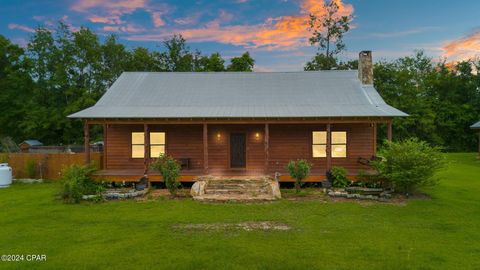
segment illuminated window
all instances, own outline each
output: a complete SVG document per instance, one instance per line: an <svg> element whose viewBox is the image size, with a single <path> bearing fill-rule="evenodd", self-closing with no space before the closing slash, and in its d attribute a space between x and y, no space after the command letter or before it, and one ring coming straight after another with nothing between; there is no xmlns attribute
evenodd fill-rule
<svg viewBox="0 0 480 270"><path fill-rule="evenodd" d="M143 158L144 156L144 132L132 132L131 140L132 148L132 153L131 157L134 158Z"/></svg>
<svg viewBox="0 0 480 270"><path fill-rule="evenodd" d="M165 153L165 132L150 132L150 158L156 158ZM131 157L134 158L144 158L145 149L144 132L132 132L131 141L132 148L132 152Z"/></svg>
<svg viewBox="0 0 480 270"><path fill-rule="evenodd" d="M315 157L326 157L326 153L327 135L326 131L313 131L312 134L312 156Z"/></svg>
<svg viewBox="0 0 480 270"><path fill-rule="evenodd" d="M343 131L336 131L332 132L332 157L335 158L343 158L347 157L347 132Z"/></svg>
<svg viewBox="0 0 480 270"><path fill-rule="evenodd" d="M150 157L153 158L158 158L160 155L165 153L165 133L163 132L151 132L150 135Z"/></svg>

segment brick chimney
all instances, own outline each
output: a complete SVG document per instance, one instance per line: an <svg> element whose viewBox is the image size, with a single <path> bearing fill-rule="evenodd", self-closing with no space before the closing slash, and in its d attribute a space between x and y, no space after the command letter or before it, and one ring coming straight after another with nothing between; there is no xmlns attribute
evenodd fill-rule
<svg viewBox="0 0 480 270"><path fill-rule="evenodd" d="M373 84L373 71L372 52L370 51L362 51L359 53L358 72L358 76L362 84Z"/></svg>

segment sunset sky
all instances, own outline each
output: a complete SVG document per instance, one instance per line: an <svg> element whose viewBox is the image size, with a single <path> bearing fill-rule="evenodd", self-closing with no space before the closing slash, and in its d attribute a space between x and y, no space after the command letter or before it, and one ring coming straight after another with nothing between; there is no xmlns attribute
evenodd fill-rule
<svg viewBox="0 0 480 270"><path fill-rule="evenodd" d="M41 25L51 28L56 21L63 20L75 30L82 26L90 27L103 38L114 32L127 47L144 46L157 51L162 40L176 33L182 34L188 41L191 49L198 49L204 53L220 52L226 59L238 55L248 50L256 60L256 71L293 71L302 70L304 63L310 59L317 49L308 44L309 33L307 29L308 13L323 14L322 0L224 0L220 1L206 0L179 1L135 0L30 0L0 0L0 33L24 47L35 27ZM344 37L348 50L339 57L343 59L354 59L360 50L372 50L375 60L392 59L411 54L416 49L422 49L429 55L437 59L446 57L449 62L470 57L480 52L480 1L470 0L457 1L447 0L404 0L400 1L370 0L338 0L342 14L355 16L352 23L353 29Z"/></svg>

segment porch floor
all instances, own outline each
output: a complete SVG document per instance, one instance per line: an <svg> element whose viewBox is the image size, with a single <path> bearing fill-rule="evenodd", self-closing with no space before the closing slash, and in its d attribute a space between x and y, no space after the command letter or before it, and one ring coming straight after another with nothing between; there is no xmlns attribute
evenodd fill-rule
<svg viewBox="0 0 480 270"><path fill-rule="evenodd" d="M143 169L107 169L99 171L94 174L94 178L98 180L113 181L113 182L132 181L137 181L144 176ZM262 170L258 171L241 169L219 170L210 169L207 175L216 176L234 177L253 176L275 176L271 173L266 173ZM181 170L180 182L195 182L198 177L206 175L203 169ZM149 180L152 182L162 182L162 178L158 172L150 170L148 173ZM324 181L326 178L324 174L313 174L304 182L317 182ZM290 178L288 174L285 173L279 176L279 182L294 182L294 180Z"/></svg>

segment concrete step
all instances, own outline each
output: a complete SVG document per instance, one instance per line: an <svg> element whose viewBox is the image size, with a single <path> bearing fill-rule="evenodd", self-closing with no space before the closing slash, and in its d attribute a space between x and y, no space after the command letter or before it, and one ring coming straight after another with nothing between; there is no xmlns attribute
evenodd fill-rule
<svg viewBox="0 0 480 270"><path fill-rule="evenodd" d="M232 189L206 189L205 192L205 194L269 194L269 191L265 189L252 189L248 190Z"/></svg>
<svg viewBox="0 0 480 270"><path fill-rule="evenodd" d="M217 194L205 194L205 195L195 198L195 199L199 201L212 202L254 202L269 201L273 201L277 199L270 195L257 195L253 196L251 195L229 194L225 195Z"/></svg>

